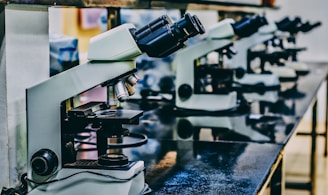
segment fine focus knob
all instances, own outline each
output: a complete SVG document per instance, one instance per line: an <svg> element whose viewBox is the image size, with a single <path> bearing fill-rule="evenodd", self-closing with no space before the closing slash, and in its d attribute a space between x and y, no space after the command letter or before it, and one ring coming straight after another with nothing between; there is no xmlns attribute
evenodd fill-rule
<svg viewBox="0 0 328 195"><path fill-rule="evenodd" d="M31 163L32 170L38 175L42 176L46 176L51 174L55 172L58 166L58 159L55 153L52 151L48 149L42 149L38 151L32 156L30 163Z"/></svg>

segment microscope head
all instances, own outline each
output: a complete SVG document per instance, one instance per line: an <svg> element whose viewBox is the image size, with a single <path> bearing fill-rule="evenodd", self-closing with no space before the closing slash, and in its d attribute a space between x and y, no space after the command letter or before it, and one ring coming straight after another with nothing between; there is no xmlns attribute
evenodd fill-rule
<svg viewBox="0 0 328 195"><path fill-rule="evenodd" d="M287 39L288 42L291 43L295 44L296 42L296 37L297 33L301 32L306 33L320 26L321 26L321 22L316 22L311 24L309 21L303 23L300 17L296 17L292 20L289 19L289 17L286 17L281 20L282 21L276 22L277 29L283 32L287 32L289 36Z"/></svg>
<svg viewBox="0 0 328 195"><path fill-rule="evenodd" d="M257 32L260 27L267 24L267 21L265 17L257 15L258 16L252 17L254 18L246 17L245 17L239 21L235 22L232 18L227 18L217 23L209 28L206 37L208 39L228 39L232 38L236 36L239 38L241 38L249 36Z"/></svg>
<svg viewBox="0 0 328 195"><path fill-rule="evenodd" d="M185 41L189 38L205 32L204 28L197 16L191 16L188 12L184 17L177 22L173 23L169 17L165 15L156 19L140 29L138 31L134 25L129 23L121 25L97 36L92 38L89 45L88 58L90 60L107 60L111 61L124 60L131 60L145 52L150 57L155 57L160 58L165 57L173 53L179 49L185 46Z"/></svg>
<svg viewBox="0 0 328 195"><path fill-rule="evenodd" d="M301 18L300 17L296 17L292 20L291 21L289 17L286 17L281 20L277 22L276 23L278 30L291 33L292 34L297 33L299 30L299 28L302 24Z"/></svg>
<svg viewBox="0 0 328 195"><path fill-rule="evenodd" d="M320 21L313 23L315 24L310 24L310 23L308 20L307 22L302 24L300 27L300 31L304 33L306 33L314 29L315 28L319 27L320 25L321 27L321 23Z"/></svg>
<svg viewBox="0 0 328 195"><path fill-rule="evenodd" d="M202 34L206 31L198 18L187 13L184 17L175 23L172 23L168 16L163 16L152 22L148 25L138 30L133 33L137 44L142 52L145 52L148 56L153 57L165 57L173 53L179 49L185 46L185 41L190 38L198 34Z"/></svg>
<svg viewBox="0 0 328 195"><path fill-rule="evenodd" d="M259 29L261 27L268 24L268 22L264 16L261 16L257 15L253 17L245 17L239 21L235 22L237 23L232 24L233 29L236 35L240 38L248 37L249 36L257 32Z"/></svg>

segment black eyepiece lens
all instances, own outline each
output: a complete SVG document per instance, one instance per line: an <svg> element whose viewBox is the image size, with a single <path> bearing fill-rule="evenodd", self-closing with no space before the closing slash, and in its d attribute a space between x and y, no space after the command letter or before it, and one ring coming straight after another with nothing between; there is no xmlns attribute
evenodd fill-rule
<svg viewBox="0 0 328 195"><path fill-rule="evenodd" d="M177 26L181 31L185 33L187 39L188 38L195 36L195 35L204 33L205 31L203 26L199 20L197 16L191 16L188 12L181 20L177 22Z"/></svg>

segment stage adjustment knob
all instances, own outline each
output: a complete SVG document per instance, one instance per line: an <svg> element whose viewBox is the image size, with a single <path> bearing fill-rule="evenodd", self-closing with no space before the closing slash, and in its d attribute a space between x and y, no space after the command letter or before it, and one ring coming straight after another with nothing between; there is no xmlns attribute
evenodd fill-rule
<svg viewBox="0 0 328 195"><path fill-rule="evenodd" d="M58 166L58 159L55 153L52 151L48 149L42 149L38 151L32 156L30 163L31 163L32 170L38 175L42 176L46 176L51 174L55 172Z"/></svg>

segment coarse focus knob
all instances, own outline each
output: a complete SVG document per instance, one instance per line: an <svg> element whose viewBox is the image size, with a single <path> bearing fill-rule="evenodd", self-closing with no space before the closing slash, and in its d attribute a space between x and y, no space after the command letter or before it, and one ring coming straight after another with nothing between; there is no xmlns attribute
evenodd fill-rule
<svg viewBox="0 0 328 195"><path fill-rule="evenodd" d="M235 71L235 75L238 79L242 79L240 78L244 77L245 73L245 70L242 68L236 68Z"/></svg>
<svg viewBox="0 0 328 195"><path fill-rule="evenodd" d="M182 119L178 121L177 128L177 132L180 138L185 139L187 139L191 137L193 133L193 126L189 120L185 119Z"/></svg>
<svg viewBox="0 0 328 195"><path fill-rule="evenodd" d="M58 159L55 153L52 151L48 149L42 149L38 151L32 156L30 163L31 163L32 170L38 175L42 176L46 176L51 174L55 172L58 166Z"/></svg>
<svg viewBox="0 0 328 195"><path fill-rule="evenodd" d="M185 100L190 98L192 94L193 91L191 86L187 84L182 84L178 89L178 94L181 99Z"/></svg>

